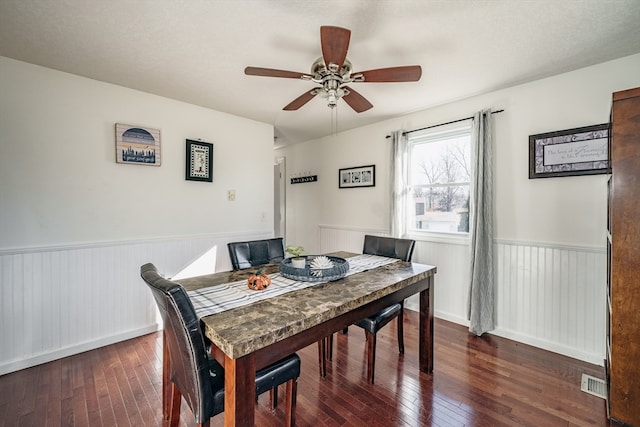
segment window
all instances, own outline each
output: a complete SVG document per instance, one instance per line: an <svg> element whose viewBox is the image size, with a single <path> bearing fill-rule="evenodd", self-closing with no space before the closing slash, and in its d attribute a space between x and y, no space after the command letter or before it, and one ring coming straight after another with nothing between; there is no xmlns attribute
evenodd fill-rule
<svg viewBox="0 0 640 427"><path fill-rule="evenodd" d="M471 170L471 121L456 124L446 129L439 127L410 136L408 140L409 149L408 176L409 184L408 201L409 205L407 223L410 231L422 231L465 234L469 232L469 205Z"/></svg>

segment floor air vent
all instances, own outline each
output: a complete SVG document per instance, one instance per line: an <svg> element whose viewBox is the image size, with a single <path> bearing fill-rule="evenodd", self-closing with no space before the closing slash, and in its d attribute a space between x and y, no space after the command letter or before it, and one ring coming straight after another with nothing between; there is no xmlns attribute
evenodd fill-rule
<svg viewBox="0 0 640 427"><path fill-rule="evenodd" d="M604 399L608 398L607 397L606 384L604 380L593 377L589 375L582 373L581 389L582 391Z"/></svg>

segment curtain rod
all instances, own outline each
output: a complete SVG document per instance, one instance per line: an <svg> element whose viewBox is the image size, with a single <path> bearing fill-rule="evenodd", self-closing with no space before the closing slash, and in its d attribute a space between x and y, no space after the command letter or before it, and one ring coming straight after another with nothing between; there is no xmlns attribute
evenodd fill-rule
<svg viewBox="0 0 640 427"><path fill-rule="evenodd" d="M472 116L455 120L444 123L429 126L417 129L415 129L403 132L403 135L407 135L407 134L415 132L429 129L459 122L469 120L475 118ZM493 111L490 113L493 114L500 113L504 111L504 109ZM387 134L386 138L390 138L392 136Z"/></svg>

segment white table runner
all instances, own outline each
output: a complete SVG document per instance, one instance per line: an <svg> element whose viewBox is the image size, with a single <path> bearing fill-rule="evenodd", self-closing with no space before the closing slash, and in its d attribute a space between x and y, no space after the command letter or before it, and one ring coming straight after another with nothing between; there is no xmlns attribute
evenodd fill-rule
<svg viewBox="0 0 640 427"><path fill-rule="evenodd" d="M197 314L200 318L260 301L266 299L327 282L314 282L298 281L286 278L279 273L270 274L271 284L266 290L258 291L249 289L245 280L200 289L188 292ZM355 256L347 259L349 264L348 276L393 263L398 261L397 259L365 254Z"/></svg>

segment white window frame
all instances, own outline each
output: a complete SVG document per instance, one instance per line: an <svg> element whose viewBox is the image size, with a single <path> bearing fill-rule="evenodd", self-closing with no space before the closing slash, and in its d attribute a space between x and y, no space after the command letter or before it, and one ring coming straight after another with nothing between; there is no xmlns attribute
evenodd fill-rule
<svg viewBox="0 0 640 427"><path fill-rule="evenodd" d="M428 188L435 187L443 184L424 184L414 185L412 181L412 156L414 146L418 144L440 141L453 138L457 136L465 135L469 135L469 149L470 157L474 156L471 138L472 126L472 119L467 120L448 125L431 128L408 136L408 156L406 176L407 178L408 188L406 200L407 206L406 212L407 232L410 238L428 241L451 243L468 244L470 236L469 232L437 231L420 229L416 228L415 210L414 201L412 196L416 188ZM471 176L468 182L449 183L443 185L468 185L470 195L472 190ZM471 169L473 163L472 157L469 160Z"/></svg>

